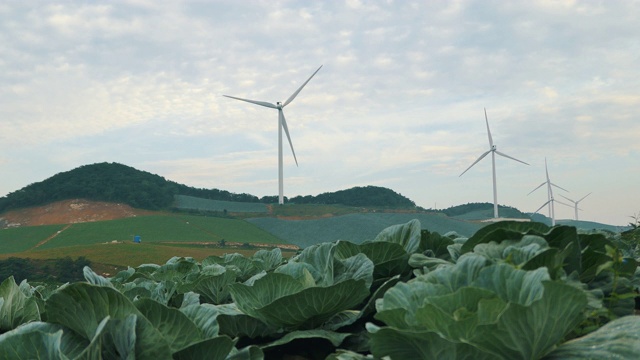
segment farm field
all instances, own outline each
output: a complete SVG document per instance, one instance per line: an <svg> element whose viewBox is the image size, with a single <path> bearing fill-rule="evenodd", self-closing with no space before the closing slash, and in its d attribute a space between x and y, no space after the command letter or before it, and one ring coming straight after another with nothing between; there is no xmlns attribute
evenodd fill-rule
<svg viewBox="0 0 640 360"><path fill-rule="evenodd" d="M236 252L249 255L269 244L289 244L252 224L242 220L190 215L179 215L169 214L131 217L114 220L71 224L49 225L13 228L0 230L0 259L15 257L38 259L48 259L61 258L69 256L73 258L84 256L92 262L125 266L135 266L145 263L163 263L174 256L191 257L201 259L211 255L219 255ZM229 245L258 244L262 246L251 249L243 249L236 246L223 248L217 246L222 240ZM142 244L132 243L135 235L141 236ZM202 243L214 243L216 247L208 247Z"/></svg>
<svg viewBox="0 0 640 360"><path fill-rule="evenodd" d="M95 263L108 264L124 268L128 266L135 267L146 263L160 264L175 256L182 257L191 257L199 261L209 256L220 256L226 253L239 253L246 256L252 256L258 249L231 249L165 245L154 243L143 243L137 244L130 241L116 243L99 243L87 245L80 245L47 249L25 251L18 254L0 254L0 260L15 256L34 259L52 259L68 257L77 258L82 256Z"/></svg>
<svg viewBox="0 0 640 360"><path fill-rule="evenodd" d="M65 225L45 225L41 226L23 227L16 228L0 229L0 254L7 253L15 253L25 251L35 246L40 242L55 234L59 231L64 228Z"/></svg>
<svg viewBox="0 0 640 360"><path fill-rule="evenodd" d="M443 234L452 231L464 236L470 236L484 225L454 219L439 215L412 213L359 213L311 220L289 220L273 218L258 218L246 219L251 223L287 242L298 246L302 248L323 242L328 242L338 240L346 240L357 243L372 239L381 231L388 226L407 222L414 219L419 219L423 229Z"/></svg>

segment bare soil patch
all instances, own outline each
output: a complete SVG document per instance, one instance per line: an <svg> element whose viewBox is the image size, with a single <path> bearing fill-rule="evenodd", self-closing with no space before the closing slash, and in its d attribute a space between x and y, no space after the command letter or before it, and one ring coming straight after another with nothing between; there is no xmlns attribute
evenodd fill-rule
<svg viewBox="0 0 640 360"><path fill-rule="evenodd" d="M157 212L132 208L128 205L119 203L98 202L81 199L71 199L57 202L37 207L15 210L4 213L0 217L7 227L31 226L61 224L68 224L108 220L145 215L157 214Z"/></svg>

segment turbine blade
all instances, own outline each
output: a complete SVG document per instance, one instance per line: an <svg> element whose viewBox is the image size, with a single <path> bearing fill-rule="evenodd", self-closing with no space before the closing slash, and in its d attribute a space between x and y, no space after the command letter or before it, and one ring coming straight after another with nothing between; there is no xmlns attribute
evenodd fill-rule
<svg viewBox="0 0 640 360"><path fill-rule="evenodd" d="M571 205L568 204L555 199L554 198L554 202L556 202L569 207L574 208L574 207L575 206Z"/></svg>
<svg viewBox="0 0 640 360"><path fill-rule="evenodd" d="M574 203L575 204L577 204L577 202L561 194L560 195L560 196Z"/></svg>
<svg viewBox="0 0 640 360"><path fill-rule="evenodd" d="M547 160L545 156L545 169L547 182L549 182L549 176L547 164Z"/></svg>
<svg viewBox="0 0 640 360"><path fill-rule="evenodd" d="M459 175L459 177L463 175L465 173L472 167L481 160L492 151L490 150L484 153L475 161L464 171Z"/></svg>
<svg viewBox="0 0 640 360"><path fill-rule="evenodd" d="M528 195L529 195L546 184L548 183L544 182L542 183L534 189L527 194Z"/></svg>
<svg viewBox="0 0 640 360"><path fill-rule="evenodd" d="M524 164L529 165L529 164L523 161L517 159L501 152L496 150L495 152L499 155L500 155L507 158L517 161Z"/></svg>
<svg viewBox="0 0 640 360"><path fill-rule="evenodd" d="M550 183L551 185L564 191L569 192L569 191L553 183Z"/></svg>
<svg viewBox="0 0 640 360"><path fill-rule="evenodd" d="M576 200L576 204L583 200L588 196L592 193L590 193L586 195L579 200L577 202Z"/></svg>
<svg viewBox="0 0 640 360"><path fill-rule="evenodd" d="M550 200L546 202L535 211L534 214L541 210L541 209L547 205L552 201Z"/></svg>
<svg viewBox="0 0 640 360"><path fill-rule="evenodd" d="M283 111L280 109L279 114L283 128L287 137L289 143L296 163L296 167L298 164L295 152L292 143L287 124L284 115Z"/></svg>
<svg viewBox="0 0 640 360"><path fill-rule="evenodd" d="M282 106L284 107L290 103L299 93L303 88L311 79L322 67L322 64L301 86L284 102Z"/></svg>
<svg viewBox="0 0 640 360"><path fill-rule="evenodd" d="M276 105L275 105L271 103L260 101L251 100L237 97L227 95L223 95L223 96L234 99L251 103L271 108L277 109Z"/></svg>
<svg viewBox="0 0 640 360"><path fill-rule="evenodd" d="M485 107L484 109L485 117L487 129L487 132L490 145L490 148L493 148L493 142L491 134L489 127L487 114L486 109Z"/></svg>

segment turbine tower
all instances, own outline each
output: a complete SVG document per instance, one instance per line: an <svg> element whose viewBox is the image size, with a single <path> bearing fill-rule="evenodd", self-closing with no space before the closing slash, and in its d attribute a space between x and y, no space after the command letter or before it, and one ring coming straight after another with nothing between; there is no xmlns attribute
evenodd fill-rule
<svg viewBox="0 0 640 360"><path fill-rule="evenodd" d="M579 220L578 215L578 210L582 210L578 208L578 204L588 196L592 193L589 193L580 199L576 201L562 195L560 195L574 204L572 207L574 207L575 213L575 220ZM570 204L569 206L571 206Z"/></svg>
<svg viewBox="0 0 640 360"><path fill-rule="evenodd" d="M539 207L534 213L534 214L541 210L544 206L548 206L549 216L552 221L552 226L555 226L555 212L554 203L557 202L569 206L569 205L554 199L552 187L555 187L568 192L569 191L551 182L549 176L546 157L545 159L545 163L546 181L542 183L526 195L529 195L541 187L547 184L547 189L548 201Z"/></svg>
<svg viewBox="0 0 640 360"><path fill-rule="evenodd" d="M294 157L297 167L298 164L286 121L283 112L283 108L293 101L294 99L311 79L322 67L322 65L283 103L279 102L275 104L263 101L252 100L226 95L223 96L234 99L251 103L258 105L276 109L278 110L278 144L279 188L279 204L284 204L283 187L283 157L282 134L282 130L284 129Z"/></svg>
<svg viewBox="0 0 640 360"><path fill-rule="evenodd" d="M494 214L494 218L498 219L497 185L496 180L495 154L517 161L526 165L530 165L525 162L505 154L497 150L497 146L494 145L489 127L487 114L485 107L484 111L488 137L489 143L489 149L485 152L463 172L459 175L460 177L491 152L492 160L493 186L493 194Z"/></svg>

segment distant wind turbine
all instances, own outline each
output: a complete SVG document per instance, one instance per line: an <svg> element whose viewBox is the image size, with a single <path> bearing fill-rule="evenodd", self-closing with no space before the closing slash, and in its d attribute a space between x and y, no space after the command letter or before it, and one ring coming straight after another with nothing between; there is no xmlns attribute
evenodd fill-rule
<svg viewBox="0 0 640 360"><path fill-rule="evenodd" d="M459 175L460 177L491 152L492 158L493 186L493 194L494 214L494 218L498 218L497 186L496 179L495 154L517 161L524 164L529 165L528 163L522 161L505 154L497 150L497 146L494 145L489 127L487 114L485 107L484 111L488 137L490 148L485 152L463 172Z"/></svg>
<svg viewBox="0 0 640 360"><path fill-rule="evenodd" d="M274 104L268 102L252 100L226 95L223 96L234 99L251 103L258 105L276 109L278 110L278 154L279 176L279 204L284 204L283 187L283 158L282 135L282 130L284 129L294 157L297 167L298 164L286 121L283 112L283 108L293 101L294 99L311 79L322 67L322 65L283 103L277 102Z"/></svg>
<svg viewBox="0 0 640 360"><path fill-rule="evenodd" d="M580 209L578 208L578 204L588 196L592 193L589 193L580 199L576 201L573 200L565 196L561 195L560 195L574 204L572 207L574 207L575 213L575 220L579 220L578 215L578 211L582 209ZM571 206L570 204L569 206Z"/></svg>
<svg viewBox="0 0 640 360"><path fill-rule="evenodd" d="M552 187L555 187L568 192L569 191L551 182L549 176L546 157L545 159L545 163L546 181L542 183L526 195L529 195L541 187L547 184L547 189L548 201L538 208L534 213L536 213L541 210L544 206L548 206L549 216L552 220L552 226L555 226L555 212L554 203L557 202L569 206L569 205L554 199Z"/></svg>

